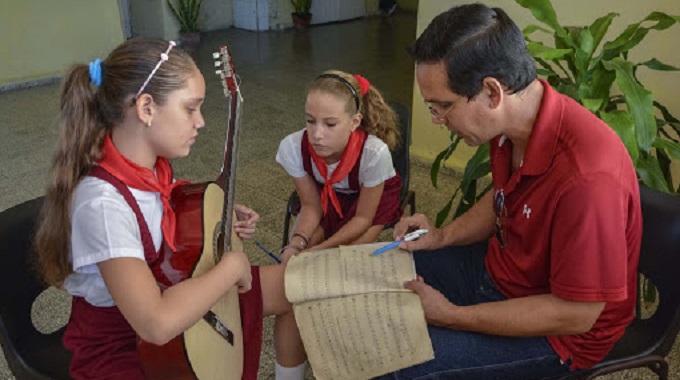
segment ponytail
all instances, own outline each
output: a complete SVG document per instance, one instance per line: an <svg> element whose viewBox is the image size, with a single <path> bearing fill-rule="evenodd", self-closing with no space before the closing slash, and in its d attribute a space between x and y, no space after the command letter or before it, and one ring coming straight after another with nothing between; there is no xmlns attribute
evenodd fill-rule
<svg viewBox="0 0 680 380"><path fill-rule="evenodd" d="M97 115L96 96L91 87L88 66L80 64L72 66L65 75L61 90L61 106L60 128L57 144L52 160L51 177L47 187L44 203L35 242L39 268L45 282L50 285L61 286L66 276L72 272L69 259L71 229L70 212L71 199L75 188L80 181L88 172L93 163L99 158L100 150L106 130L100 126Z"/></svg>
<svg viewBox="0 0 680 380"><path fill-rule="evenodd" d="M392 151L398 147L400 142L400 135L397 116L393 109L387 104L379 91L375 87L370 86L366 94L362 96L360 112L363 116L361 126L367 133L375 135L383 141L388 147Z"/></svg>

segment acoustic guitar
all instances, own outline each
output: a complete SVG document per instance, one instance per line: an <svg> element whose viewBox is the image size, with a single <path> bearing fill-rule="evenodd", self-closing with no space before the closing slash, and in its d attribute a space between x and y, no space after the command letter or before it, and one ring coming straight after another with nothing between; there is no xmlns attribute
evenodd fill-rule
<svg viewBox="0 0 680 380"><path fill-rule="evenodd" d="M219 53L214 53L215 62L229 105L229 109L223 166L216 181L178 186L172 193L171 202L177 218L175 252L166 247L163 253L160 286L170 286L186 279L199 276L213 268L226 252L243 250L243 244L231 228L234 215L233 208L239 127L242 100L232 60L227 46L221 46ZM243 371L243 339L237 287L233 288L221 298L201 320L167 344L160 347L139 339L137 348L147 379L160 379L241 380Z"/></svg>

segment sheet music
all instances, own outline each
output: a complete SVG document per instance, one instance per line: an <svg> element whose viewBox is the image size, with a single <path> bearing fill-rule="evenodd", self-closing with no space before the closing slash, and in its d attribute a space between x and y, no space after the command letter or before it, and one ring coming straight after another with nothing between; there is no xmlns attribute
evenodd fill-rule
<svg viewBox="0 0 680 380"><path fill-rule="evenodd" d="M424 362L434 357L422 307L418 295L404 288L402 283L416 277L412 254L398 249L391 250L376 256L370 253L385 243L343 247L300 254L289 261L285 276L286 294L290 302L294 304L294 312L307 353L315 375L319 379L366 379Z"/></svg>

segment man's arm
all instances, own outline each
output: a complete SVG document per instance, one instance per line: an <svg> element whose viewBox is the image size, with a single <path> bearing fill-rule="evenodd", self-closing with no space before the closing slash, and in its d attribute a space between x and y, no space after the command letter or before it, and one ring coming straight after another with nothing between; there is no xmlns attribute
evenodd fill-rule
<svg viewBox="0 0 680 380"><path fill-rule="evenodd" d="M415 241L402 243L399 247L410 251L423 250L432 250L447 246L460 245L465 245L487 240L493 235L495 226L495 215L493 211L493 192L491 191L486 194L465 213L440 229L435 228L433 224L422 214L402 218L400 222L395 226L394 235L397 240L404 236L408 231L419 229L428 229L429 233Z"/></svg>
<svg viewBox="0 0 680 380"><path fill-rule="evenodd" d="M420 296L428 323L439 326L459 330L506 336L529 336L572 335L584 333L590 330L604 308L605 302L575 302L566 300L551 294L538 295L467 306L457 306L450 302L439 292L425 283L420 279L405 283L406 288L416 291Z"/></svg>

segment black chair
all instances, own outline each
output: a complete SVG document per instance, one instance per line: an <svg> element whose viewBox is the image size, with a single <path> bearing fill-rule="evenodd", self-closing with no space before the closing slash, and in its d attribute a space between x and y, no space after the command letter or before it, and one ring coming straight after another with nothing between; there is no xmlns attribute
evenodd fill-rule
<svg viewBox="0 0 680 380"><path fill-rule="evenodd" d="M592 379L599 376L625 369L647 367L657 374L660 380L668 380L668 363L665 358L671 349L680 330L680 197L667 194L641 185L641 197L643 216L643 235L639 267L639 272L652 282L658 291L658 307L649 319L641 319L638 313L624 335L602 362L591 369L577 372L561 378L560 380Z"/></svg>
<svg viewBox="0 0 680 380"><path fill-rule="evenodd" d="M416 212L415 195L414 191L409 190L410 160L409 150L411 141L410 114L409 110L404 105L394 102L388 102L398 117L401 136L401 141L397 149L391 152L393 162L395 169L402 179L402 187L400 193L400 208L404 211L408 205L411 216ZM296 210L299 208L300 202L299 196L295 190L290 195L287 203L285 216L282 242L282 246L288 245L288 239L291 217L297 215ZM394 227L395 222L384 227L385 229Z"/></svg>
<svg viewBox="0 0 680 380"><path fill-rule="evenodd" d="M0 213L0 343L9 366L16 379L24 380L70 379L68 369L71 355L63 346L61 340L64 328L49 334L43 334L34 327L31 318L31 311L34 300L47 288L37 278L34 263L34 253L32 241L36 224L44 198L38 198L13 207Z"/></svg>

